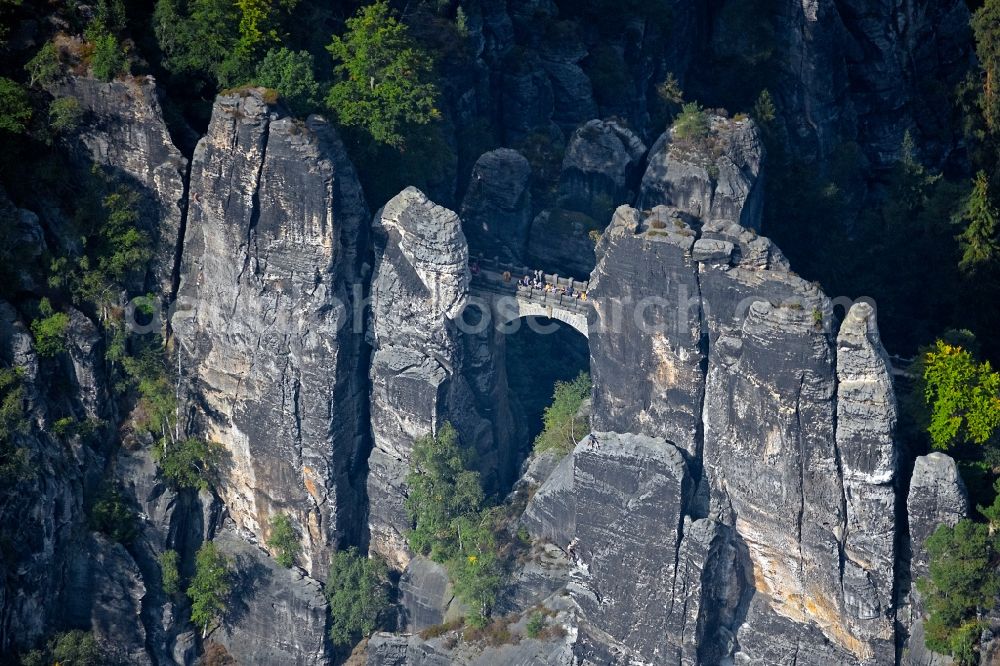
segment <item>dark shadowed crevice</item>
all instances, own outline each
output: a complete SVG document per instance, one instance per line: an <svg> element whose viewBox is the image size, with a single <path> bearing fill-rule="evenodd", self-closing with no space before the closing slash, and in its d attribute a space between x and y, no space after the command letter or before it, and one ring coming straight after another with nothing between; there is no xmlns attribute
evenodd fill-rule
<svg viewBox="0 0 1000 666"><path fill-rule="evenodd" d="M505 360L511 407L517 420L522 427L518 429L523 435L523 440L514 443L517 461L523 461L530 452L535 438L542 430L544 409L551 404L556 381L571 381L581 373L590 371L590 351L587 339L569 326L548 318L521 318L517 331L505 336L506 342ZM581 439L587 432L581 432L577 439Z"/></svg>

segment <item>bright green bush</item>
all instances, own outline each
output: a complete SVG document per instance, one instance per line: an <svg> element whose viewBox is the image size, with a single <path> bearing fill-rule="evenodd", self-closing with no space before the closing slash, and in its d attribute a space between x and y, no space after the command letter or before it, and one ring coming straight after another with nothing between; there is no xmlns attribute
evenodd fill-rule
<svg viewBox="0 0 1000 666"><path fill-rule="evenodd" d="M336 646L348 646L378 629L385 613L390 605L388 590L388 574L386 564L379 559L364 557L354 547L335 553L331 561L326 587L331 617L330 637Z"/></svg>
<svg viewBox="0 0 1000 666"><path fill-rule="evenodd" d="M116 36L111 32L99 21L93 21L85 32L85 37L93 47L93 53L91 59L91 67L94 77L104 81L110 81L118 76L127 72L127 61L125 51Z"/></svg>
<svg viewBox="0 0 1000 666"><path fill-rule="evenodd" d="M260 86L277 90L292 112L303 117L316 110L319 105L319 84L315 81L313 56L305 51L295 52L283 47L276 50L272 49L266 54L257 71L255 83Z"/></svg>
<svg viewBox="0 0 1000 666"><path fill-rule="evenodd" d="M168 549L161 553L157 558L160 567L161 577L161 581L164 592L171 596L177 595L180 591L180 575L178 566L179 560L179 555L176 550Z"/></svg>
<svg viewBox="0 0 1000 666"><path fill-rule="evenodd" d="M707 114L695 101L683 105L673 124L673 134L676 139L683 141L697 142L706 138L710 131L710 122Z"/></svg>
<svg viewBox="0 0 1000 666"><path fill-rule="evenodd" d="M232 590L232 574L230 560L217 547L213 542L208 541L201 546L196 554L195 573L186 591L191 603L191 622L201 629L203 639L209 631L223 616L227 607Z"/></svg>
<svg viewBox="0 0 1000 666"><path fill-rule="evenodd" d="M326 103L342 125L361 127L378 143L402 148L407 142L406 134L412 126L425 125L440 117L437 105L438 90L431 81L432 61L428 54L410 37L407 27L393 16L386 0L378 0L372 4L361 8L355 17L347 20L347 30L343 37L334 36L328 50L336 62L335 71L339 78L329 91Z"/></svg>
<svg viewBox="0 0 1000 666"><path fill-rule="evenodd" d="M535 452L555 451L563 456L574 448L578 440L588 432L588 423L577 418L577 414L584 400L591 395L591 383L589 374L581 372L572 382L556 382L551 406L545 408L543 416L544 428L534 441Z"/></svg>
<svg viewBox="0 0 1000 666"><path fill-rule="evenodd" d="M1000 373L993 372L989 362L978 363L969 352L961 347L938 340L933 348L924 355L922 381L925 400L931 412L928 430L934 448L946 450L957 444L967 442L983 444L990 440L1000 425Z"/></svg>
<svg viewBox="0 0 1000 666"><path fill-rule="evenodd" d="M274 516L271 521L271 535L266 542L268 546L276 550L275 561L281 566L288 568L295 564L295 559L301 549L299 537L288 515L283 513Z"/></svg>

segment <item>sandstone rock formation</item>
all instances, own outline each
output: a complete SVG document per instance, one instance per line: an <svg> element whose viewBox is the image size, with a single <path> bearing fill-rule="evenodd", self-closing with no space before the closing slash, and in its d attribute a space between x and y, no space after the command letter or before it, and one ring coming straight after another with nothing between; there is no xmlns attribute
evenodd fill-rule
<svg viewBox="0 0 1000 666"><path fill-rule="evenodd" d="M158 99L157 87L152 77L138 78L105 83L94 79L72 76L52 88L55 95L73 97L79 101L86 121L76 135L89 161L109 167L116 175L123 176L125 183L139 191L142 207L141 222L154 240L154 258L150 265L152 285L165 301L171 297L176 279L185 206L187 161L173 143L169 134Z"/></svg>
<svg viewBox="0 0 1000 666"><path fill-rule="evenodd" d="M410 559L403 534L408 523L403 504L409 456L414 440L437 431L449 420L459 432L464 444L476 450L486 486L493 488L512 472L509 438L511 419L506 401L503 367L493 356L494 337L501 335L491 326L474 335L463 334L458 325L469 296L468 248L457 214L433 203L416 188L408 188L388 202L375 219L376 257L371 292L371 319L368 337L374 350L370 368L372 429L375 444L369 459L368 489L371 548L401 570Z"/></svg>
<svg viewBox="0 0 1000 666"><path fill-rule="evenodd" d="M299 122L264 101L260 91L251 89L217 98L207 136L198 145L192 162L189 218L185 240L183 274L173 326L178 344L178 363L198 410L194 429L225 446L229 459L219 491L236 525L265 541L272 516L280 512L290 513L303 542L302 565L313 575L323 577L330 551L344 535L358 533L360 486L355 474L363 433L360 423L365 399L360 366L360 316L353 305L362 295L354 286L358 278L358 249L363 243L367 212L355 173L334 130L321 117Z"/></svg>
<svg viewBox="0 0 1000 666"><path fill-rule="evenodd" d="M488 258L499 257L505 262L524 263L527 238L531 217L531 196L529 186L531 171L527 160L517 151L509 149L499 149L483 154L475 163L461 209L461 219L470 249L474 254L482 254Z"/></svg>
<svg viewBox="0 0 1000 666"><path fill-rule="evenodd" d="M650 149L647 168L643 177L637 206L646 209L662 204L671 205L700 218L706 223L737 223L748 229L759 230L763 199L761 173L764 151L760 136L751 120L736 121L714 116L710 119L712 131L709 137L702 140L680 140L669 131L665 132Z"/></svg>

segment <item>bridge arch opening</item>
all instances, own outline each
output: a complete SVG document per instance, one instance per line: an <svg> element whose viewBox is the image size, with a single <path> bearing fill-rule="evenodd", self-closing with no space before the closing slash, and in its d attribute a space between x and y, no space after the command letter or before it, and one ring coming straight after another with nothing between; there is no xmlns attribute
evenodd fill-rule
<svg viewBox="0 0 1000 666"><path fill-rule="evenodd" d="M517 423L518 440L516 450L519 465L531 454L534 441L542 431L544 410L551 404L557 382L571 382L582 373L590 373L589 341L577 328L556 318L542 316L526 315L511 323L513 330L505 335L505 367L511 408ZM587 420L577 421L581 428L579 440L588 429Z"/></svg>

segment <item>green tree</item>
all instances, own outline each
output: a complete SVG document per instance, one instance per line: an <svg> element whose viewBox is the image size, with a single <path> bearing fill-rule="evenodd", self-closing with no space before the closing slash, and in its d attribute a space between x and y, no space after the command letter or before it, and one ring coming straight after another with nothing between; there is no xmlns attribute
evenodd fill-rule
<svg viewBox="0 0 1000 666"><path fill-rule="evenodd" d="M202 630L202 638L206 637L210 629L221 620L227 607L232 588L232 575L230 561L217 547L213 542L207 541L199 549L196 555L194 575L187 590L187 595L191 602L191 621Z"/></svg>
<svg viewBox="0 0 1000 666"><path fill-rule="evenodd" d="M214 85L221 85L223 72L238 69L235 65L222 66L224 62L234 54L239 32L240 15L233 0L157 0L153 18L154 33L163 55L163 66L173 75L190 83L192 79L201 80L203 87L207 81Z"/></svg>
<svg viewBox="0 0 1000 666"><path fill-rule="evenodd" d="M222 454L221 445L198 438L191 437L172 443L163 440L163 445L153 448L153 456L164 476L178 489L206 490L214 480Z"/></svg>
<svg viewBox="0 0 1000 666"><path fill-rule="evenodd" d="M258 65L268 48L280 45L281 40L279 32L280 20L284 12L293 8L297 0L235 0L237 32L231 48L216 68L216 76L220 86L233 87L245 84L252 80Z"/></svg>
<svg viewBox="0 0 1000 666"><path fill-rule="evenodd" d="M545 408L543 416L544 427L534 441L534 451L539 452L551 450L564 455L573 449L578 441L588 430L587 423L579 421L577 414L584 400L591 395L591 382L588 373L581 372L572 382L556 382L551 406Z"/></svg>
<svg viewBox="0 0 1000 666"><path fill-rule="evenodd" d="M46 42L31 60L24 66L29 75L29 85L33 87L37 85L46 85L57 81L63 74L63 69L58 49L53 42Z"/></svg>
<svg viewBox="0 0 1000 666"><path fill-rule="evenodd" d="M453 523L458 518L468 513L476 513L481 509L484 499L479 473L471 470L468 452L459 445L457 431L446 422L436 437L429 435L415 441L411 455L410 470L406 480L409 490L405 505L414 526L407 536L410 546L415 552L426 555L439 562L445 562L456 549L458 535Z"/></svg>
<svg viewBox="0 0 1000 666"><path fill-rule="evenodd" d="M762 90L755 103L752 115L755 121L763 126L767 126L776 119L776 109L772 97L768 89Z"/></svg>
<svg viewBox="0 0 1000 666"><path fill-rule="evenodd" d="M75 97L64 97L53 100L49 107L49 126L55 132L60 134L71 133L77 129L83 117L83 111L79 102Z"/></svg>
<svg viewBox="0 0 1000 666"><path fill-rule="evenodd" d="M673 124L672 130L675 137L682 141L698 142L704 140L710 133L710 122L707 114L697 102L691 102L683 105Z"/></svg>
<svg viewBox="0 0 1000 666"><path fill-rule="evenodd" d="M25 133L32 116L32 111L26 91L16 82L6 77L0 77L0 130L16 134Z"/></svg>
<svg viewBox="0 0 1000 666"><path fill-rule="evenodd" d="M960 244L962 248L962 257L959 265L963 272L971 274L996 261L1000 249L997 236L997 211L990 198L987 175L984 171L979 171L974 181L972 190L959 215L959 221L965 223L965 228L959 236Z"/></svg>
<svg viewBox="0 0 1000 666"><path fill-rule="evenodd" d="M103 489L91 508L90 517L90 528L103 534L113 540L127 545L133 541L138 531L137 517L127 500L115 486L108 484Z"/></svg>
<svg viewBox="0 0 1000 666"><path fill-rule="evenodd" d="M271 535L265 543L278 552L274 559L280 566L289 568L295 563L295 559L301 549L299 537L288 514L282 513L275 515L271 520Z"/></svg>
<svg viewBox="0 0 1000 666"><path fill-rule="evenodd" d="M407 28L392 15L386 0L379 0L372 4L361 8L356 16L347 20L347 31L343 37L335 36L327 48L337 63L335 70L339 78L329 91L326 102L342 125L364 128L376 142L400 148L406 145L406 134L411 125L425 125L441 116L436 106L439 91L430 80L433 67L431 59L408 34Z"/></svg>
<svg viewBox="0 0 1000 666"><path fill-rule="evenodd" d="M930 422L928 430L934 448L946 450L958 443L971 442L977 444L985 444L1000 425L1000 374L992 371L989 362L977 363L969 351L938 339L933 349L924 354L922 383L926 403L931 410Z"/></svg>
<svg viewBox="0 0 1000 666"><path fill-rule="evenodd" d="M25 400L21 372L18 368L0 368L0 485L4 486L26 478L28 474L28 449L17 446L16 436L28 433L29 425L25 408Z"/></svg>
<svg viewBox="0 0 1000 666"><path fill-rule="evenodd" d="M326 587L331 617L330 637L336 646L349 646L360 638L370 634L378 628L390 604L388 589L388 576L386 564L379 559L364 557L354 547L335 553L331 561Z"/></svg>
<svg viewBox="0 0 1000 666"><path fill-rule="evenodd" d="M484 495L478 472L472 470L470 456L460 445L456 431L450 424L444 424L437 436L425 436L414 443L407 482L409 490L406 506L414 526L407 534L409 545L415 551L445 565L457 596L473 610L469 622L480 627L484 624L502 583L503 577L497 534L500 530L499 513L484 507Z"/></svg>
<svg viewBox="0 0 1000 666"><path fill-rule="evenodd" d="M67 632L61 633L49 639L44 649L34 650L21 658L21 666L53 666L53 664L71 666L101 666L108 663L93 633L76 630Z"/></svg>
<svg viewBox="0 0 1000 666"><path fill-rule="evenodd" d="M987 0L973 15L971 23L975 38L977 55L982 69L983 87L981 104L984 117L991 132L996 132L1000 127L1000 78L1000 6L1000 0Z"/></svg>
<svg viewBox="0 0 1000 666"><path fill-rule="evenodd" d="M258 69L255 81L258 85L277 90L293 112L301 117L313 111L319 106L319 86L314 77L314 64L312 55L305 51L294 52L283 47L276 50L272 49L267 53Z"/></svg>
<svg viewBox="0 0 1000 666"><path fill-rule="evenodd" d="M1000 577L995 560L1000 553L1000 535L990 535L987 526L970 520L961 520L953 527L941 525L925 543L930 559L928 577L917 580L917 588L924 597L929 616L925 625L927 646L936 652L960 655L966 664L976 663L967 661L972 651L969 642L975 640L975 630L971 627L980 611L988 611L993 608L1000 593Z"/></svg>
<svg viewBox="0 0 1000 666"><path fill-rule="evenodd" d="M41 317L32 321L31 330L35 340L35 349L40 356L51 357L65 351L65 342L70 321L69 316L64 313L54 311L48 298L42 298L39 307Z"/></svg>
<svg viewBox="0 0 1000 666"><path fill-rule="evenodd" d="M85 32L85 37L93 47L93 53L91 59L91 67L94 77L104 81L110 81L119 75L128 72L126 54L117 37L99 20L94 20Z"/></svg>
<svg viewBox="0 0 1000 666"><path fill-rule="evenodd" d="M161 581L164 592L171 596L177 595L180 591L179 555L177 551L172 549L167 549L160 554L157 559L159 564L161 575Z"/></svg>

